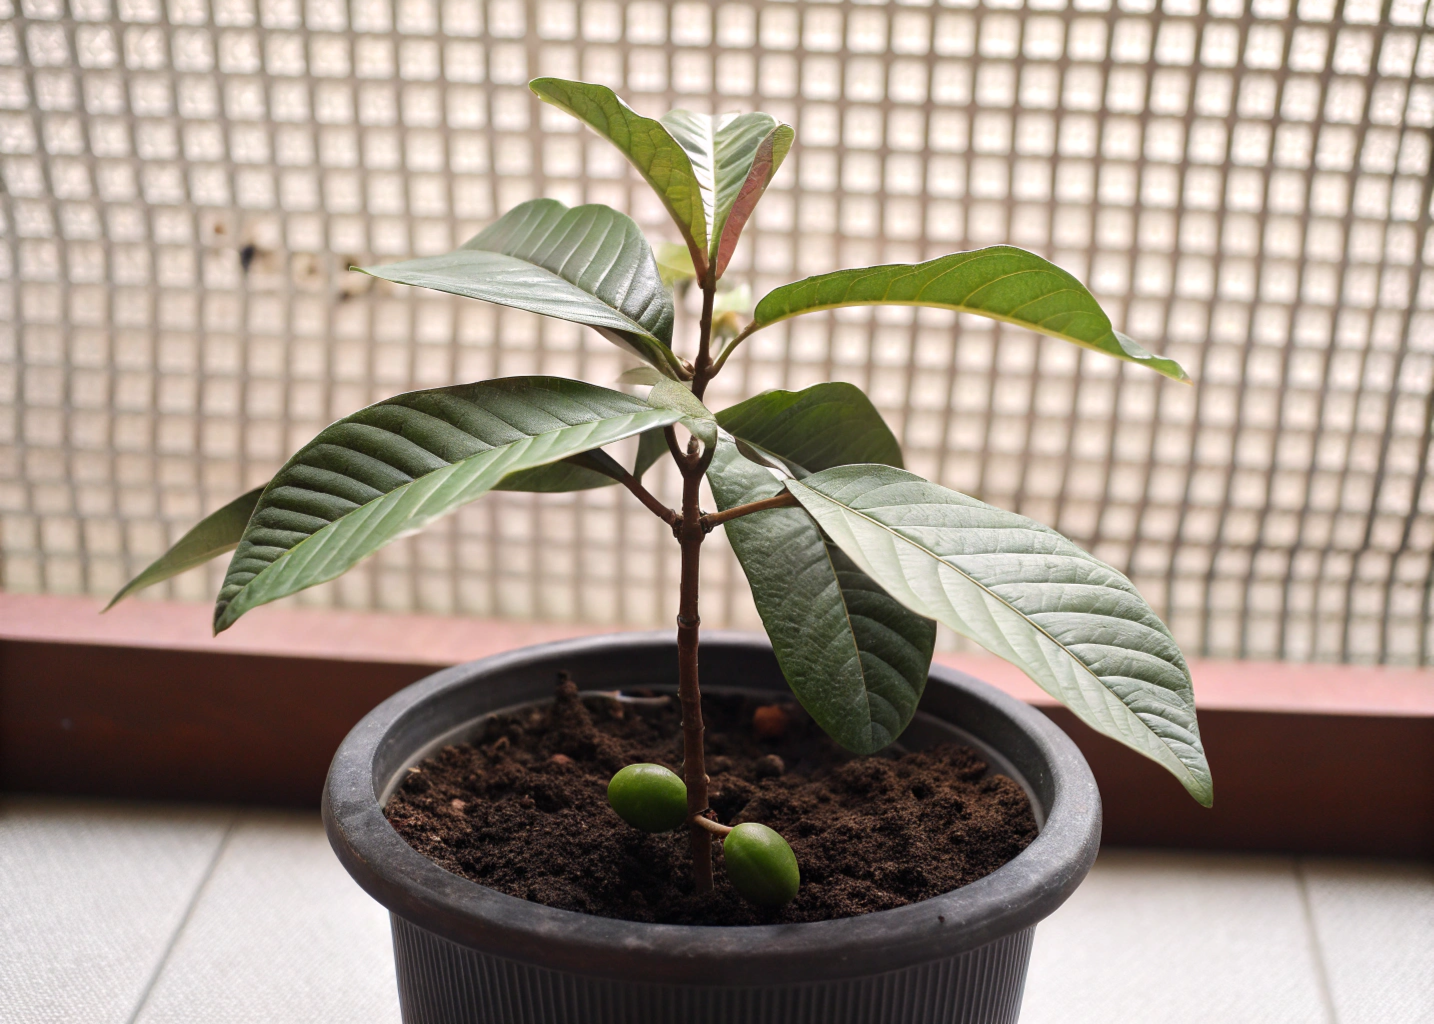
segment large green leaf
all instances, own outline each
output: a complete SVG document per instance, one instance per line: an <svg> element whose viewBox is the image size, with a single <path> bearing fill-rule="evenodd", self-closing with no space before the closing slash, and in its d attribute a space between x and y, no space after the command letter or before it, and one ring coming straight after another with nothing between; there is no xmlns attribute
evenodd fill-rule
<svg viewBox="0 0 1434 1024"><path fill-rule="evenodd" d="M639 444L632 473L639 481L649 469L669 450L664 431L660 430L653 430L643 433L639 439Z"/></svg>
<svg viewBox="0 0 1434 1024"><path fill-rule="evenodd" d="M753 597L789 686L818 723L841 744L858 753L870 754L896 739L911 720L925 685L935 641L935 623L904 608L824 538L811 517L801 509L780 507L727 521L724 529L751 585ZM900 462L900 450L889 430L864 395L849 384L822 384L797 392L769 392L718 413L719 423L745 435L743 441L777 457L800 476L808 472L797 459L805 456L818 468L878 457ZM784 486L773 473L739 455L731 434L722 434L707 479L722 510L779 494Z"/></svg>
<svg viewBox="0 0 1434 1024"><path fill-rule="evenodd" d="M1170 632L1127 579L1051 529L889 466L862 465L829 469L786 485L834 542L889 593L907 607L944 624L1014 664L1088 724L1166 766L1204 806L1212 802L1212 779L1200 739L1189 669Z"/></svg>
<svg viewBox="0 0 1434 1024"><path fill-rule="evenodd" d="M1011 246L996 246L974 251L953 254L919 264L899 264L847 270L811 277L773 290L758 303L751 323L722 353L719 366L740 341L755 330L804 313L847 306L893 304L946 308L1005 321L1149 368L1176 380L1189 382L1188 374L1174 361L1152 354L1115 328L1090 292L1072 275L1039 256Z"/></svg>
<svg viewBox="0 0 1434 1024"><path fill-rule="evenodd" d="M606 86L551 78L539 78L530 82L530 88L539 98L573 115L616 146L629 160L654 190L670 213L690 248L699 277L704 274L709 222L700 184L688 155L661 122L638 114Z"/></svg>
<svg viewBox="0 0 1434 1024"><path fill-rule="evenodd" d="M810 472L853 463L878 463L900 467L904 465L899 443L869 399L855 386L841 381L815 385L797 392L772 389L716 413L717 423L739 439Z"/></svg>
<svg viewBox="0 0 1434 1024"><path fill-rule="evenodd" d="M790 149L794 136L791 126L779 125L771 115L760 113L711 115L676 109L659 119L688 155L701 188L708 230L705 246L709 265L715 266L714 279L724 272L745 224Z"/></svg>
<svg viewBox="0 0 1434 1024"><path fill-rule="evenodd" d="M118 591L106 606L106 611L129 595L202 564L236 547L264 488L259 487L240 496L204 518L160 557Z"/></svg>
<svg viewBox="0 0 1434 1024"><path fill-rule="evenodd" d="M670 380L662 379L653 384L646 401L654 407L669 409L680 413L682 425L707 445L715 444L717 429L714 414L693 393L687 386Z"/></svg>
<svg viewBox="0 0 1434 1024"><path fill-rule="evenodd" d="M511 473L554 462L681 419L679 411L653 407L634 397L581 382L549 377L518 377L410 393L373 405L329 426L290 459L266 487L232 559L215 609L215 631L226 629L247 610L336 577L393 539L414 531L493 488Z"/></svg>
<svg viewBox="0 0 1434 1024"><path fill-rule="evenodd" d="M671 295L662 283L650 247L632 218L599 204L569 208L553 199L537 199L519 205L454 252L366 269L362 272L390 281L481 299L591 326L673 379L691 375L670 348L675 315Z"/></svg>

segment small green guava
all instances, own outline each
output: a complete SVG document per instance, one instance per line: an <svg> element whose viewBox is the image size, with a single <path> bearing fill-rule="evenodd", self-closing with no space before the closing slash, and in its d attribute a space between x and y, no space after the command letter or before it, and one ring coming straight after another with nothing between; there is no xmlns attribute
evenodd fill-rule
<svg viewBox="0 0 1434 1024"><path fill-rule="evenodd" d="M608 787L608 803L625 822L650 834L670 831L683 825L687 818L687 791L684 782L670 770L658 764L645 763L626 766L613 776Z"/></svg>
<svg viewBox="0 0 1434 1024"><path fill-rule="evenodd" d="M797 895L800 883L799 867L793 850L775 830L758 823L743 823L734 827L722 843L727 876L739 893L748 900L761 906L778 907L787 904Z"/></svg>

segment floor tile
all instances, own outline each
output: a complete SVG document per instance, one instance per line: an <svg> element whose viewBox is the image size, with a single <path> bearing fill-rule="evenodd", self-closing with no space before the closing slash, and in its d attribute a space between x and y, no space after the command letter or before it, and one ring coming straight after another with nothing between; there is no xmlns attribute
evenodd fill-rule
<svg viewBox="0 0 1434 1024"><path fill-rule="evenodd" d="M397 1022L398 1008L387 913L349 878L331 851L315 814L248 813L237 825L139 1018L140 1024L340 1024Z"/></svg>
<svg viewBox="0 0 1434 1024"><path fill-rule="evenodd" d="M1434 864L1302 860L1300 866L1307 888L1313 922L1339 1024L1405 1024L1434 1021Z"/></svg>
<svg viewBox="0 0 1434 1024"><path fill-rule="evenodd" d="M214 810L6 798L0 808L0 1020L36 1024L128 1022L160 964L172 938L214 858L233 814Z"/></svg>
<svg viewBox="0 0 1434 1024"><path fill-rule="evenodd" d="M1057 913L1038 927L1022 1018L1023 1024L1330 1024L1299 886L1291 858L1113 850L1103 852L1087 881Z"/></svg>

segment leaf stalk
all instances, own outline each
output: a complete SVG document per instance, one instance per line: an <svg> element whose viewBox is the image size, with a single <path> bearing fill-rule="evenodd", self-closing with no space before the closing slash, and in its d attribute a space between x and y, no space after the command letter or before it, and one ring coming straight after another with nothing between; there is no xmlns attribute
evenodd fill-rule
<svg viewBox="0 0 1434 1024"><path fill-rule="evenodd" d="M705 811L689 816L689 825L719 836L724 836L733 831L733 827L724 825L712 819L705 817Z"/></svg>
<svg viewBox="0 0 1434 1024"><path fill-rule="evenodd" d="M645 488L637 478L630 473L625 472L619 480L639 501L670 527L676 527L681 518L676 511L664 505L658 498Z"/></svg>
<svg viewBox="0 0 1434 1024"><path fill-rule="evenodd" d="M784 491L779 494L768 498L732 507L725 511L703 515L700 522L703 528L707 533L717 526L737 518L754 513L776 508L797 507L800 503L790 492Z"/></svg>

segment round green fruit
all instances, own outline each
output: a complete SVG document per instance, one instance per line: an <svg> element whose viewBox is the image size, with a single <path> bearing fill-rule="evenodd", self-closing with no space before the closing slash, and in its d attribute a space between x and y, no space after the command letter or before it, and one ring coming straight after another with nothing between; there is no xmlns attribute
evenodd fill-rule
<svg viewBox="0 0 1434 1024"><path fill-rule="evenodd" d="M682 826L687 820L687 791L684 783L676 774L661 765L646 763L626 766L611 778L608 788L609 805L629 824L649 833L666 832Z"/></svg>
<svg viewBox="0 0 1434 1024"><path fill-rule="evenodd" d="M726 871L729 879L742 896L753 903L764 906L778 907L789 903L797 894L800 883L800 874L796 857L787 842L773 829L759 823L744 823L736 826L724 839L723 848Z"/></svg>

